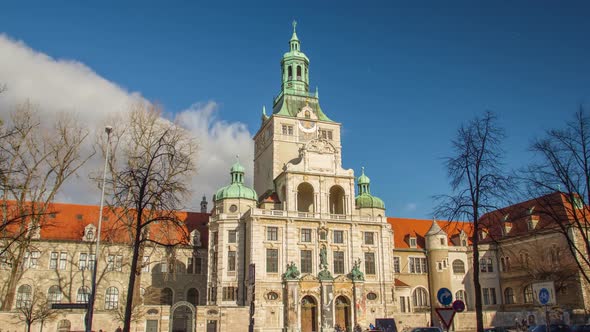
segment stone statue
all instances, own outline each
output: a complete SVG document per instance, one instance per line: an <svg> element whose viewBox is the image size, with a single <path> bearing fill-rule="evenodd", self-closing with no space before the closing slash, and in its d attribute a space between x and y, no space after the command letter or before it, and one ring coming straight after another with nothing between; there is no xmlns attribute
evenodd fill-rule
<svg viewBox="0 0 590 332"><path fill-rule="evenodd" d="M320 248L320 269L326 270L328 265L327 262L327 251L325 246L322 246L321 250Z"/></svg>
<svg viewBox="0 0 590 332"><path fill-rule="evenodd" d="M362 271L360 271L360 266L361 262L360 258L355 261L354 262L353 267L349 275L350 279L351 279L354 281L364 281L364 275Z"/></svg>
<svg viewBox="0 0 590 332"><path fill-rule="evenodd" d="M295 280L299 278L300 273L297 268L296 264L293 261L289 264L287 264L287 269L285 273L283 275L283 279L288 280Z"/></svg>

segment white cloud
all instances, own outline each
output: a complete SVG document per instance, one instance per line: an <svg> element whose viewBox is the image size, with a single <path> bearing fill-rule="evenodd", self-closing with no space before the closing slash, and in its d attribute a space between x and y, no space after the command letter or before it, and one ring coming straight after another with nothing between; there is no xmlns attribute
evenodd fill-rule
<svg viewBox="0 0 590 332"><path fill-rule="evenodd" d="M105 120L114 114L126 111L132 103L144 99L139 92L130 92L97 74L91 69L78 61L57 59L32 49L22 42L11 39L7 35L0 34L0 84L5 84L7 89L0 97L0 117L5 117L14 106L28 99L34 104L38 105L42 119L49 119L63 111L74 112L80 121L87 124L90 134L86 149L90 149L97 130L102 130ZM219 186L224 185L229 181L229 169L234 160L234 155L239 153L241 162L247 169L247 178L251 178L253 147L250 133L244 124L227 122L217 119L218 109L215 102L194 104L188 109L177 114L177 120L194 133L199 140L198 173L192 180L194 196L188 207L197 211L203 194L207 195L208 201ZM71 179L58 196L58 201L88 204L97 204L99 200L99 192L96 185L87 178L90 173L100 172L102 161L98 153L79 173L77 177Z"/></svg>

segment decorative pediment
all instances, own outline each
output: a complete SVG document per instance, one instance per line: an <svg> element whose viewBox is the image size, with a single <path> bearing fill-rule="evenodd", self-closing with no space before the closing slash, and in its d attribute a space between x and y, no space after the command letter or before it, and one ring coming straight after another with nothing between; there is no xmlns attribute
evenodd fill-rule
<svg viewBox="0 0 590 332"><path fill-rule="evenodd" d="M340 275L333 279L335 283L340 282L351 282L351 279L346 275Z"/></svg>
<svg viewBox="0 0 590 332"><path fill-rule="evenodd" d="M306 119L317 120L318 118L314 110L307 104L305 106L301 108L301 110L297 113L297 117L299 118Z"/></svg>
<svg viewBox="0 0 590 332"><path fill-rule="evenodd" d="M318 281L319 279L315 276L311 274L304 274L300 279L300 281Z"/></svg>
<svg viewBox="0 0 590 332"><path fill-rule="evenodd" d="M85 227L84 232L83 241L89 241L87 242L94 241L96 237L96 228L93 224L89 224Z"/></svg>

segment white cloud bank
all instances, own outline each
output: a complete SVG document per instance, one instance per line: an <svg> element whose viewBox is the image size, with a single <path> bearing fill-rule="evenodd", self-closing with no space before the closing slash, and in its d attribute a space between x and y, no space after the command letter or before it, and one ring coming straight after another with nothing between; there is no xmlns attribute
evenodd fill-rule
<svg viewBox="0 0 590 332"><path fill-rule="evenodd" d="M80 121L87 124L90 134L85 149L90 149L97 130L102 131L105 120L114 114L127 111L130 105L143 98L139 92L130 92L100 76L80 62L69 60L54 59L47 55L32 49L22 42L11 39L7 35L0 34L0 84L5 84L8 90L0 95L0 117L5 118L14 106L28 99L34 104L38 105L42 119L49 119L63 111L74 112ZM229 170L235 159L234 155L239 154L251 183L252 173L253 145L250 132L243 123L230 123L218 119L218 108L215 102L206 103L196 103L187 109L176 114L176 119L198 138L200 150L197 159L198 174L191 179L193 194L192 202L187 202L187 208L193 211L199 211L199 203L203 194L210 200L216 189L229 182ZM89 180L89 174L100 172L102 163L98 154L78 172L77 178L71 178L58 195L57 201L87 204L98 204L100 194L95 184Z"/></svg>

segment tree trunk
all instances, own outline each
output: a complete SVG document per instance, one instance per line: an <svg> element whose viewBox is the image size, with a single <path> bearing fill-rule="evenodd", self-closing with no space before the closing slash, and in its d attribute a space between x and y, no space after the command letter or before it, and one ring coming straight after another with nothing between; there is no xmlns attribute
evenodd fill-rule
<svg viewBox="0 0 590 332"><path fill-rule="evenodd" d="M141 211L138 211L137 214L138 214L136 222L137 222L135 233L133 252L131 265L129 282L127 292L127 299L126 303L124 321L124 325L123 332L129 332L130 330L131 319L133 304L134 289L136 279L141 235L141 228L142 218Z"/></svg>
<svg viewBox="0 0 590 332"><path fill-rule="evenodd" d="M2 304L2 311L10 311L14 302L17 284L20 279L22 270L20 269L24 256L24 250L28 245L21 245L18 250L18 254L13 261L13 262L7 284L7 292L4 300Z"/></svg>

